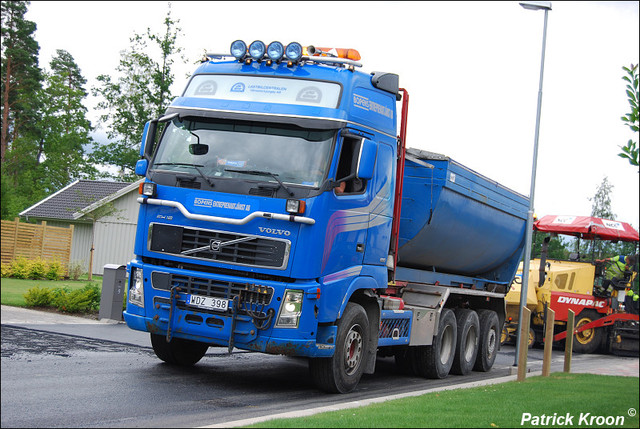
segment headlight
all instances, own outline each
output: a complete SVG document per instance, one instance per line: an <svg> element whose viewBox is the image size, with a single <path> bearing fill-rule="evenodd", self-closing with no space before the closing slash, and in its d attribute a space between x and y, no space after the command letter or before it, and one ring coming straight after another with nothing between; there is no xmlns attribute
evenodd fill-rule
<svg viewBox="0 0 640 429"><path fill-rule="evenodd" d="M276 327L285 328L297 328L301 314L302 304L304 294L303 291L297 290L286 290L285 293L276 324Z"/></svg>
<svg viewBox="0 0 640 429"><path fill-rule="evenodd" d="M139 306L144 308L144 290L142 270L134 267L132 267L131 270L130 289L129 287L128 299L129 303Z"/></svg>

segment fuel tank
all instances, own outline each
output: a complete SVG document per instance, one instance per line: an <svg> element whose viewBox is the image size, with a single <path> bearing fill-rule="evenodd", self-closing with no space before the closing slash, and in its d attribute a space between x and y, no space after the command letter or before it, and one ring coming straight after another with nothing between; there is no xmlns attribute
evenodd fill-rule
<svg viewBox="0 0 640 429"><path fill-rule="evenodd" d="M529 202L528 198L468 168L446 156L421 150L408 149L405 166L399 237L398 266L449 274L455 274L509 283L514 276L525 246L525 229Z"/></svg>

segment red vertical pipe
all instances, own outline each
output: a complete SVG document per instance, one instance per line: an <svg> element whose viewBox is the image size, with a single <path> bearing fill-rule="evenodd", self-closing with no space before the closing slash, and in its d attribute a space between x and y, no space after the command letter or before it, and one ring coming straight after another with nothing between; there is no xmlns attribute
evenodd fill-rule
<svg viewBox="0 0 640 429"><path fill-rule="evenodd" d="M396 182L392 231L391 239L394 259L393 269L394 273L393 280L395 280L395 271L397 263L397 259L399 240L399 231L402 197L405 160L406 140L406 135L408 111L409 95L405 88L398 89L403 93L400 134L398 137L398 156L396 174Z"/></svg>

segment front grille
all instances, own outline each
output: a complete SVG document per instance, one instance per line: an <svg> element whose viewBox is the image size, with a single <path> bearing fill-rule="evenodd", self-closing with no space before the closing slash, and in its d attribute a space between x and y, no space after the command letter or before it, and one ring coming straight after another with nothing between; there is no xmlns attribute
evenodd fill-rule
<svg viewBox="0 0 640 429"><path fill-rule="evenodd" d="M152 278L152 285L155 289L166 290L171 290L172 287L179 287L182 293L232 300L236 296L242 296L242 300L247 302L269 304L273 294L273 288L265 286L260 286L252 284L236 282L229 282L225 281L159 272L153 272L151 276Z"/></svg>
<svg viewBox="0 0 640 429"><path fill-rule="evenodd" d="M169 291L174 287L180 287L179 293L191 295L195 295L232 300L238 296L243 315L247 309L261 308L270 304L275 290L269 286L265 286L248 283L232 282L159 272L156 271L151 273L152 287L156 289ZM184 302L180 302L177 308L186 309L187 307ZM162 302L170 303L169 299L157 297ZM197 310L203 312L212 312L207 310ZM214 315L219 312L213 311Z"/></svg>
<svg viewBox="0 0 640 429"><path fill-rule="evenodd" d="M219 262L239 265L281 269L286 269L289 254L290 244L289 240L265 238L258 236L238 234L221 231L188 228L162 224L151 224L149 250L203 260L211 260Z"/></svg>

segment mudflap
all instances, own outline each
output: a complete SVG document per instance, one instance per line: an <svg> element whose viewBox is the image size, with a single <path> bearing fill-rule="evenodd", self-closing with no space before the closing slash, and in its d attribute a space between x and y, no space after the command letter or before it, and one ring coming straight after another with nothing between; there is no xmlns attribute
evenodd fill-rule
<svg viewBox="0 0 640 429"><path fill-rule="evenodd" d="M636 357L640 355L640 348L639 344L640 336L639 324L637 320L625 320L616 322L611 328L611 332L609 338L609 346L611 353L620 356Z"/></svg>

